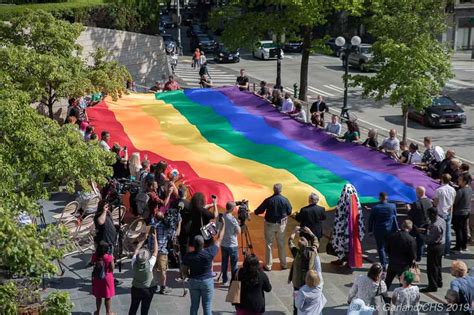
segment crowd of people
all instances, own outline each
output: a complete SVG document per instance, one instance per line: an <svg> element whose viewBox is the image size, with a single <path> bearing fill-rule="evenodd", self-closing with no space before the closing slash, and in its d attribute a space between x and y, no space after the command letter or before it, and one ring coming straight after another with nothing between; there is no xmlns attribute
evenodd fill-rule
<svg viewBox="0 0 474 315"><path fill-rule="evenodd" d="M167 274L172 254L177 254L181 281L186 282L190 293L190 314L198 314L200 306L205 315L211 314L216 275L212 267L219 250L221 254L221 286L230 286L233 281L240 281L240 303L235 304L237 314L261 314L265 312L265 293L273 289L266 272L273 270L272 248L275 240L277 244L280 270L290 269L288 280L294 290L294 314L321 314L327 300L323 293L323 276L319 254L319 243L323 236L322 222L327 219L325 209L318 205L319 197L315 192L308 196L308 205L299 210L295 217L298 224L287 239L286 230L293 209L289 201L283 194L283 186L275 183L272 195L265 199L254 211L255 215L264 215L265 254L262 265L256 254L245 255L242 267L238 267L239 249L238 236L243 228L233 214L236 210L236 203L230 199L226 204L225 213L219 213L217 205L218 196L207 196L197 191L188 197L189 190L183 183L178 171L163 161L153 164L138 152L129 153L127 147L110 143L110 132L102 131L99 140L88 120L85 108L97 104L104 95L70 100L66 123L77 124L85 142L97 140L102 148L115 154L116 158L113 168L113 177L119 179L126 178L137 183L139 188L131 205L133 216L143 218L147 225L147 236L137 244L131 260L132 280L130 314L135 314L140 307L142 314L147 314L155 293L166 295L172 292L167 284ZM470 237L469 222L472 195L470 167L456 159L454 151L448 150L445 154L442 148L433 145L431 138L425 137L423 154L415 143L408 145L397 138L396 130L392 129L379 146L376 130L370 130L367 139L361 144L381 151L400 163L413 164L441 182L432 201L427 198L424 187L416 187L417 200L408 206L408 217L399 226L396 208L386 193L380 193L380 202L372 207L367 222L368 232L374 236L380 262L372 265L367 274L356 277L348 296L351 311L357 308L361 310L388 303L398 307L408 307L412 313L395 311L394 314L416 314L421 292L433 292L443 288L442 269L442 257L466 252ZM98 315L104 298L107 315L112 313L112 299L115 294L114 267L115 247L118 235L111 213L112 209L104 189L94 217L95 226L92 285L92 293L96 298ZM305 123L310 123L346 142L360 142L360 132L356 121L347 121L347 131L343 134L337 115L331 115L330 122L325 122L324 115L329 110L322 96L311 105L309 122L300 103L275 88L271 93L265 82L261 82L259 95L267 99L283 113ZM454 260L450 271L454 277L446 294L447 303L470 306L474 300L474 277L468 275L468 267L463 261ZM426 252L428 285L420 290L415 284L420 274L416 266ZM243 68L235 84L242 90L249 90L249 82ZM180 89L171 75L164 89L169 90ZM391 301L387 302L390 289L396 277L400 284L391 295ZM193 61L193 65L201 68L204 63L201 53L199 61ZM451 225L455 233L455 246L451 247ZM287 248L293 258L291 268L287 262ZM154 87L153 92L161 91L159 83ZM80 198L86 199L91 197L83 193ZM209 197L212 203L205 203Z"/></svg>

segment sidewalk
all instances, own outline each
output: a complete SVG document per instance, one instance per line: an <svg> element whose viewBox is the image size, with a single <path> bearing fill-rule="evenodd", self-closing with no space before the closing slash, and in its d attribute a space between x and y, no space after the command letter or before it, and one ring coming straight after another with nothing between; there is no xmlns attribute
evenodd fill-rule
<svg viewBox="0 0 474 315"><path fill-rule="evenodd" d="M347 314L347 296L355 275L366 273L371 263L377 261L374 237L366 237L363 242L364 256L362 268L353 270L343 267L337 267L330 264L335 258L326 254L325 250L327 239L323 238L321 242L321 256L324 282L324 293L328 301L322 314L328 315ZM90 251L85 254L81 254L69 257L62 261L72 270L66 270L64 275L47 281L47 292L54 290L68 290L74 303L73 315L92 314L95 309L95 300L91 293L91 284L90 280L92 269L86 267L91 255ZM289 270L282 271L276 270L268 273L273 288L271 293L266 294L266 314L280 315L291 314L292 306L292 287L287 281ZM155 295L149 314L189 314L190 298L188 294L182 298L183 290L181 284L174 281L178 274L176 269L169 272L170 286L173 290L172 294L167 296ZM127 314L130 302L131 273L129 260L123 264L122 273L115 269L114 276L123 283L116 289L116 296L112 299L113 310L119 314ZM444 295L453 277L449 273L451 261L456 258L465 260L470 268L474 265L473 255L474 247L471 243L469 247L471 253L443 259L443 277L444 287L434 294L421 294L421 303L434 307L434 303L443 303ZM259 217L253 217L249 224L254 247L257 255L262 259L264 250L263 233L263 219ZM226 288L217 286L213 302L213 314L229 314L234 312L234 308L230 304L225 302ZM65 194L55 194L51 201L44 203L46 220L51 222L51 215L60 212L63 206L71 198ZM324 229L325 236L332 231L333 212L328 212L328 218L325 222ZM423 274L420 287L424 287L427 283L426 270L426 258L424 257L420 265ZM291 218L287 230L287 235L297 223ZM445 312L423 312L420 314L448 314ZM214 271L219 272L219 263L215 263ZM274 259L274 266L278 265L278 259ZM403 219L404 215L400 213L399 220ZM278 257L276 251L274 251L274 257ZM392 288L397 284L396 279Z"/></svg>

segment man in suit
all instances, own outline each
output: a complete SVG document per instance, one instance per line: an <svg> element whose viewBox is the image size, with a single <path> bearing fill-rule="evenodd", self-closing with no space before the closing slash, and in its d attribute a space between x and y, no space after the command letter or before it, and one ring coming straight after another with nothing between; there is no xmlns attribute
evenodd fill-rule
<svg viewBox="0 0 474 315"><path fill-rule="evenodd" d="M409 234L413 227L413 222L409 220L404 220L401 226L401 230L394 233L389 237L386 249L389 256L389 263L385 281L388 290L395 276L400 277L402 273L408 270L414 263L416 256L416 241L414 237Z"/></svg>
<svg viewBox="0 0 474 315"><path fill-rule="evenodd" d="M295 218L300 224L302 231L307 226L320 241L323 234L322 223L326 218L326 213L324 208L317 205L319 201L318 195L312 192L309 196L309 205L302 208ZM303 233L301 234L308 239L310 239Z"/></svg>
<svg viewBox="0 0 474 315"><path fill-rule="evenodd" d="M376 241L380 262L385 272L387 265L386 253L385 248L385 244L387 237L398 230L398 225L396 217L397 216L395 204L388 203L388 198L387 193L381 192L379 197L380 203L374 206L370 212L368 226L369 224L369 233L373 233Z"/></svg>
<svg viewBox="0 0 474 315"><path fill-rule="evenodd" d="M318 95L317 100L311 105L310 112L312 116L312 119L313 121L313 117L316 116L317 113L319 113L321 119L324 121L324 112L328 112L330 110L324 101L323 97L320 95Z"/></svg>
<svg viewBox="0 0 474 315"><path fill-rule="evenodd" d="M422 228L429 224L429 218L428 220L427 210L432 207L432 201L426 197L425 192L425 188L422 186L418 186L416 189L417 201L408 206L409 211L408 214L409 219L413 222L414 227L411 233L411 235L415 237L417 245L417 250L416 261L419 262L420 261L424 251L424 241L419 232L418 233L418 228Z"/></svg>

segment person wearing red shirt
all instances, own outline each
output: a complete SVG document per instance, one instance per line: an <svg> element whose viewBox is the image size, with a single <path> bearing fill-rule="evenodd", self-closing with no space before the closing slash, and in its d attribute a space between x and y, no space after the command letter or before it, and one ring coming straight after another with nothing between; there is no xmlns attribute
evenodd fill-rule
<svg viewBox="0 0 474 315"><path fill-rule="evenodd" d="M165 83L163 91L172 91L180 89L180 87L178 83L171 74L169 77L169 80Z"/></svg>

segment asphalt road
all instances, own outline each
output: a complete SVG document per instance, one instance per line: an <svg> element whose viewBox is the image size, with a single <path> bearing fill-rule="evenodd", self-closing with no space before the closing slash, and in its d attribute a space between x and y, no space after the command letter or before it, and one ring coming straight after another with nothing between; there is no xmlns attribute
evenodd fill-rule
<svg viewBox="0 0 474 315"><path fill-rule="evenodd" d="M474 165L474 61L453 61L454 79L448 82L443 92L451 97L461 105L467 114L467 124L460 128L428 128L416 122L409 121L408 140L422 143L424 137L429 135L433 138L435 145L439 145L446 149L454 149L458 156ZM343 98L343 84L342 80L343 70L341 62L337 57L315 55L310 57L309 65L308 96L309 101L313 100L319 94L324 96L328 105L333 108L341 109ZM351 112L357 116L360 122L378 130L382 133L386 133L388 129L395 128L401 133L403 124L400 106L392 106L386 101L376 102L372 99L362 99L360 95L360 89L351 88L349 93L348 102ZM248 76L255 81L265 80L270 83L275 82L276 76L276 60L266 60L254 59L250 53L241 53L241 62L230 64L215 64L212 60L212 56L207 56L210 64L208 68L220 74L237 75L240 68L245 68ZM287 53L282 61L282 83L286 91L293 92L293 85L299 82L301 55ZM188 39L185 34L186 28L183 28L183 33L184 61L190 61L191 57L189 49ZM350 73L361 73L357 70L351 69ZM230 79L226 84L232 84ZM176 30L169 31L175 34ZM364 75L374 75L369 73Z"/></svg>

